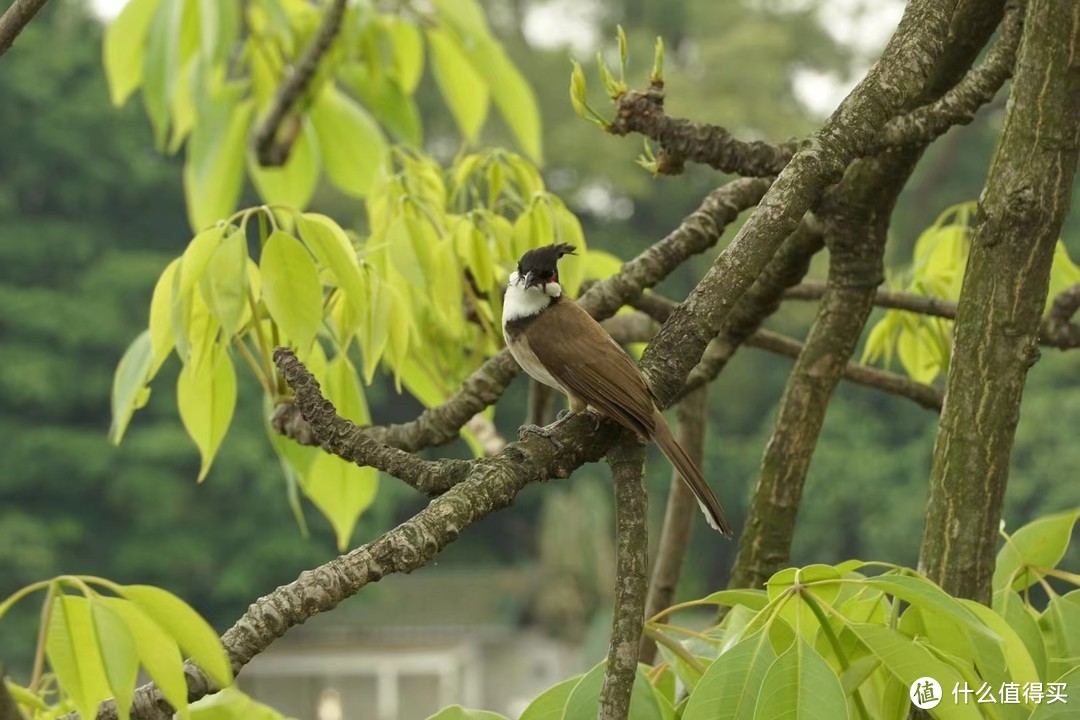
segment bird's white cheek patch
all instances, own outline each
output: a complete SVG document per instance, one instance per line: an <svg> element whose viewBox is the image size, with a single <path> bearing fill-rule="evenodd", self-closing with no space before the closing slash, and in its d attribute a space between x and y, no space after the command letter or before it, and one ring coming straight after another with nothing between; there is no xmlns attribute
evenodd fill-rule
<svg viewBox="0 0 1080 720"><path fill-rule="evenodd" d="M545 284L544 289L545 294L553 298L561 297L562 289L560 284L556 282L550 282Z"/></svg>

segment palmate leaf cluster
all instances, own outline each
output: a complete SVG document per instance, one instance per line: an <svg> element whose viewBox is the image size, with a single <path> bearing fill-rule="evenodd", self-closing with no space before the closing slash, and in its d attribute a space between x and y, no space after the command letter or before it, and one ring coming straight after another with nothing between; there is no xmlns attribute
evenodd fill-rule
<svg viewBox="0 0 1080 720"><path fill-rule="evenodd" d="M889 284L911 294L957 302L959 297L970 247L977 202L957 204L945 210L919 237L914 247L912 264L905 273L891 279ZM918 382L928 383L947 372L952 348L953 320L894 309L889 311L872 327L864 347L862 362L883 361L888 366L895 356L908 374ZM1080 281L1080 267L1070 257L1064 244L1058 241L1053 259L1046 310L1050 308L1056 294Z"/></svg>
<svg viewBox="0 0 1080 720"><path fill-rule="evenodd" d="M646 622L646 633L656 639L662 656L655 666L639 666L629 717L638 720L736 720L804 718L898 720L909 716L911 684L927 675L941 683L943 701L928 712L934 718L986 718L1043 720L1073 716L1080 692L1080 575L1057 569L1080 513L1079 509L1036 520L1005 539L997 558L992 609L973 601L953 598L915 571L886 563L857 561L785 569L775 574L763 589L724 590L671 608ZM521 715L521 720L584 720L596 717L604 666L603 662L585 674L564 681L539 695ZM1001 685L1014 683L1017 688L1036 683L1045 688L1054 683L1066 700L1052 703L1019 694L1018 703L1001 703ZM702 628L673 623L669 616L688 609L727 607L722 621ZM998 703L954 702L953 687L977 689L989 685ZM443 710L428 720L501 717L455 707ZM1029 591L1036 585L1049 599L1036 604Z"/></svg>
<svg viewBox="0 0 1080 720"><path fill-rule="evenodd" d="M269 357L275 345L292 346L321 383L341 415L361 425L371 423L363 388L385 366L399 386L428 406L443 402L485 359L501 348L501 284L521 253L554 240L577 245L580 255L566 260L562 278L568 292L576 293L583 279L604 277L620 265L612 256L587 250L579 222L558 198L547 192L537 171L521 156L505 151L461 155L448 169L414 152L397 148L364 203L372 232L364 238L346 231L328 216L277 206L252 208L195 235L183 253L163 270L151 298L148 328L130 346L118 366L114 382L112 440L119 443L134 412L148 400L151 380L173 352L184 363L176 386L180 418L203 458L198 479L203 480L227 431L237 399L237 364L254 374L264 389L267 411L290 398ZM373 502L379 476L374 469L359 467L311 447L304 447L271 431L270 436L288 476L328 517L345 548L357 516Z"/></svg>
<svg viewBox="0 0 1080 720"><path fill-rule="evenodd" d="M286 117L276 137L294 143L286 165L277 169L259 167L249 140L279 88L319 28L325 5L301 0L131 0L108 29L104 46L104 63L114 104L120 105L139 89L159 150L184 153L183 178L192 230L200 230L233 213L247 176L265 200L303 209L308 205L323 174L343 193L362 198L371 190L390 142L397 141L419 148L424 135L414 97L428 56L435 82L466 141L475 143L494 103L524 153L535 162L542 156L539 110L531 89L491 32L481 8L472 0L444 0L387 11L369 2L347 3L340 29L299 102Z"/></svg>

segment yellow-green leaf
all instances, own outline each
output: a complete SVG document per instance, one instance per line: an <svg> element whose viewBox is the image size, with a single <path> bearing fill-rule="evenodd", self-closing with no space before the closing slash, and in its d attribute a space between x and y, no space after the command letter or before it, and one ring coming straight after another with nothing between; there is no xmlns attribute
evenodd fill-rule
<svg viewBox="0 0 1080 720"><path fill-rule="evenodd" d="M139 661L135 641L127 624L119 614L99 598L90 598L89 605L99 652L112 695L116 701L119 720L129 719L133 695L138 673Z"/></svg>
<svg viewBox="0 0 1080 720"><path fill-rule="evenodd" d="M333 403L339 415L359 425L368 425L371 421L370 413L355 368L345 354L340 353L327 363L326 374L326 395Z"/></svg>
<svg viewBox="0 0 1080 720"><path fill-rule="evenodd" d="M322 319L322 287L314 260L300 241L281 231L276 231L271 234L263 248L260 260L263 299L272 317L284 333L302 353L308 349L320 326Z"/></svg>
<svg viewBox="0 0 1080 720"><path fill-rule="evenodd" d="M175 346L175 339L172 327L172 301L176 277L183 258L176 258L166 266L155 286L151 299L149 317L149 329L153 359L148 379L152 379Z"/></svg>
<svg viewBox="0 0 1080 720"><path fill-rule="evenodd" d="M235 209L242 186L248 132L254 106L252 99L240 100L240 88L227 87L220 90L201 110L198 122L191 133L183 169L183 178L189 221L193 229L198 230L228 216Z"/></svg>
<svg viewBox="0 0 1080 720"><path fill-rule="evenodd" d="M416 25L396 15L382 16L385 29L391 39L394 73L402 88L408 94L412 94L422 77L424 55L422 37Z"/></svg>
<svg viewBox="0 0 1080 720"><path fill-rule="evenodd" d="M263 167L259 165L252 150L247 153L248 170L257 191L264 202L273 205L281 205L301 210L306 208L316 188L319 170L318 148L315 132L309 121L305 121L302 129L293 144L286 163L280 167Z"/></svg>
<svg viewBox="0 0 1080 720"><path fill-rule="evenodd" d="M560 202L554 207L556 235L554 241L573 245L576 249L576 254L563 257L559 263L559 281L570 297L576 297L581 283L585 276L585 257L589 253L579 219Z"/></svg>
<svg viewBox="0 0 1080 720"><path fill-rule="evenodd" d="M483 76L495 103L518 143L528 157L538 163L542 161L542 141L540 111L533 91L519 71L506 55L505 51L496 40L490 38L472 44L467 51L474 68Z"/></svg>
<svg viewBox="0 0 1080 720"><path fill-rule="evenodd" d="M123 598L103 597L98 599L121 617L130 631L135 643L139 659L146 672L157 685L164 696L177 711L181 718L187 718L187 688L183 667L183 661L178 644L164 629L134 603Z"/></svg>
<svg viewBox="0 0 1080 720"><path fill-rule="evenodd" d="M430 28L426 33L432 56L432 70L438 86L465 139L474 143L487 115L489 104L489 90L483 77L474 68L460 42L450 31L442 28Z"/></svg>
<svg viewBox="0 0 1080 720"><path fill-rule="evenodd" d="M310 117L316 133L322 162L331 181L343 191L357 197L364 197L371 189L387 150L387 144L378 126L365 110L331 84L327 84L311 108Z"/></svg>
<svg viewBox="0 0 1080 720"><path fill-rule="evenodd" d="M847 703L839 678L824 660L804 639L800 638L770 666L763 679L754 717L761 720L831 720L847 717Z"/></svg>
<svg viewBox="0 0 1080 720"><path fill-rule="evenodd" d="M301 238L322 266L331 272L338 286L352 305L356 317L365 317L367 306L367 296L364 281L354 249L344 231L330 218L319 214L305 213L297 217L297 225Z"/></svg>
<svg viewBox="0 0 1080 720"><path fill-rule="evenodd" d="M112 103L120 107L140 85L146 36L152 19L161 0L131 0L108 26L104 34L103 61Z"/></svg>
<svg viewBox="0 0 1080 720"><path fill-rule="evenodd" d="M178 408L181 420L188 434L199 449L202 461L198 478L199 483L204 479L231 421L236 401L236 378L231 359L223 349L217 347L206 362L186 364L181 371L177 385Z"/></svg>
<svg viewBox="0 0 1080 720"><path fill-rule="evenodd" d="M247 244L243 232L236 230L227 235L220 243L212 256L200 280L200 289L208 307L221 326L227 338L234 336L238 331L244 309L248 302L247 295Z"/></svg>
<svg viewBox="0 0 1080 720"><path fill-rule="evenodd" d="M154 358L150 333L149 329L142 332L131 344L118 364L114 376L112 391L112 420L109 432L109 441L115 445L119 444L134 412L145 405L150 392L147 386Z"/></svg>
<svg viewBox="0 0 1080 720"><path fill-rule="evenodd" d="M370 506L376 494L378 483L378 472L373 468L357 466L329 453L318 453L305 475L303 485L305 493L327 518L335 530L339 552L348 549L353 529L360 514Z"/></svg>
<svg viewBox="0 0 1080 720"><path fill-rule="evenodd" d="M56 675L59 684L70 698L83 717L95 717L98 702L112 696L98 648L88 602L84 596L62 595L53 599L46 642L46 651L50 665Z"/></svg>
<svg viewBox="0 0 1080 720"><path fill-rule="evenodd" d="M227 655L215 630L183 600L163 589L145 585L127 585L119 588L121 594L133 603L155 623L160 626L209 677L219 688L230 685L233 679L231 665Z"/></svg>
<svg viewBox="0 0 1080 720"><path fill-rule="evenodd" d="M379 68L373 68L367 64L353 63L339 69L339 76L379 120L379 122L400 140L410 145L419 147L422 139L422 127L419 112L415 102L405 91L399 83L398 79Z"/></svg>

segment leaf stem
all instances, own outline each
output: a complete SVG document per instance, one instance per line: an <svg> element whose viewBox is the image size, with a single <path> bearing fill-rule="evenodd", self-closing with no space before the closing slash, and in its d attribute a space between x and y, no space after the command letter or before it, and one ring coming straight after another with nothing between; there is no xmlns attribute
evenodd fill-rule
<svg viewBox="0 0 1080 720"><path fill-rule="evenodd" d="M850 663L840 643L825 614L813 593L808 591L800 594L802 599L812 611L819 623L820 628L831 646L843 671L850 669ZM869 714L858 687L854 687L852 693L852 697L860 716L864 720L870 720Z"/></svg>
<svg viewBox="0 0 1080 720"><path fill-rule="evenodd" d="M659 631L655 625L648 623L643 628L644 633L661 645L665 646L677 655L697 671L703 674L706 669L702 663L679 642Z"/></svg>
<svg viewBox="0 0 1080 720"><path fill-rule="evenodd" d="M31 680L27 690L36 695L43 676L47 637L51 620L53 602L59 587L59 578L50 581L42 609L41 618L34 659Z"/></svg>

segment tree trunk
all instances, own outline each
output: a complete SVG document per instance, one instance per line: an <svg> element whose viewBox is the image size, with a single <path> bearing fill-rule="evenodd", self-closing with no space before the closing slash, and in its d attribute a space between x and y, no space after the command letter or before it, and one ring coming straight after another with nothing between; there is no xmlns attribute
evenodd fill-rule
<svg viewBox="0 0 1080 720"><path fill-rule="evenodd" d="M1045 305L1053 252L1069 203L1080 141L1080 6L1074 0L1029 0L1022 43L1004 126L984 191L957 313L955 344L948 376L945 404L934 448L926 522L919 567L952 594L989 603L994 556L1011 451L1025 377L1038 355L1038 326Z"/></svg>

